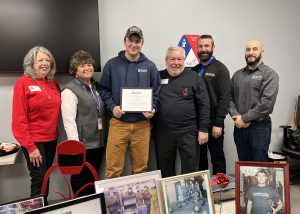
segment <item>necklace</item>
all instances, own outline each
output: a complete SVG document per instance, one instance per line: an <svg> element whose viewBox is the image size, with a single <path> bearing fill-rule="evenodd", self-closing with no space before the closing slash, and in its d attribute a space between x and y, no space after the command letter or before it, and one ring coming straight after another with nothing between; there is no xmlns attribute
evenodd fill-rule
<svg viewBox="0 0 300 214"><path fill-rule="evenodd" d="M47 92L43 86L42 88L37 80L35 80L38 85L42 91L46 94L47 98L50 100L51 97Z"/></svg>

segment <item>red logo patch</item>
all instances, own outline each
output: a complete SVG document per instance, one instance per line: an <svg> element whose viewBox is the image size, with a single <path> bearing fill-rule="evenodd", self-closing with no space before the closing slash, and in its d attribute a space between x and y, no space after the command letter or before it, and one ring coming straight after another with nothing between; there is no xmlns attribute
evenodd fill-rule
<svg viewBox="0 0 300 214"><path fill-rule="evenodd" d="M183 90L182 94L184 95L182 96L188 96L189 94L188 88L186 87L184 87Z"/></svg>

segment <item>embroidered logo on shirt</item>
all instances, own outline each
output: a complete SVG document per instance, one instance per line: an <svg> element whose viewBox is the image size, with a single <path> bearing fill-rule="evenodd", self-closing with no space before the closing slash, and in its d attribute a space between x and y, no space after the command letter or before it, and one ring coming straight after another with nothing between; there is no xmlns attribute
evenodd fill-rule
<svg viewBox="0 0 300 214"><path fill-rule="evenodd" d="M184 87L182 92L183 96L188 96L189 94L189 92L187 87Z"/></svg>
<svg viewBox="0 0 300 214"><path fill-rule="evenodd" d="M215 77L216 74L214 73L205 73L206 76Z"/></svg>
<svg viewBox="0 0 300 214"><path fill-rule="evenodd" d="M38 86L28 86L28 87L31 92L40 91L41 91L40 87Z"/></svg>
<svg viewBox="0 0 300 214"><path fill-rule="evenodd" d="M253 75L252 78L254 80L262 80L263 77L261 76Z"/></svg>
<svg viewBox="0 0 300 214"><path fill-rule="evenodd" d="M138 69L139 74L141 72L142 73L146 73L147 71L147 69Z"/></svg>

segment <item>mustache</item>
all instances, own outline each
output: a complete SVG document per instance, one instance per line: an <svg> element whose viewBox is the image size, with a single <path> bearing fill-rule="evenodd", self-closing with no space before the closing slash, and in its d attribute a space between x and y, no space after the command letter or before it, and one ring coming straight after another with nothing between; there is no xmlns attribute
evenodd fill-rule
<svg viewBox="0 0 300 214"><path fill-rule="evenodd" d="M209 52L207 51L202 51L198 53L202 54L209 54Z"/></svg>
<svg viewBox="0 0 300 214"><path fill-rule="evenodd" d="M178 64L176 64L171 67L173 68L180 68L182 66Z"/></svg>

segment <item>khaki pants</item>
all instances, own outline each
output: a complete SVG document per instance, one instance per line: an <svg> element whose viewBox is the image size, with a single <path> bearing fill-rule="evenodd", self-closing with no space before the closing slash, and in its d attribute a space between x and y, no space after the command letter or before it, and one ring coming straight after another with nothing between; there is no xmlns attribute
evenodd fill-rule
<svg viewBox="0 0 300 214"><path fill-rule="evenodd" d="M110 120L110 124L108 138L108 142L106 152L106 168L105 177L106 179L110 178L119 177L123 170L126 151L129 146L132 169L132 174L135 174L147 171L148 156L149 152L150 132L150 120L144 120L136 122L123 122L113 118Z"/></svg>

